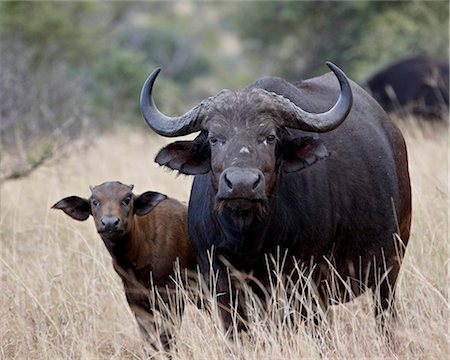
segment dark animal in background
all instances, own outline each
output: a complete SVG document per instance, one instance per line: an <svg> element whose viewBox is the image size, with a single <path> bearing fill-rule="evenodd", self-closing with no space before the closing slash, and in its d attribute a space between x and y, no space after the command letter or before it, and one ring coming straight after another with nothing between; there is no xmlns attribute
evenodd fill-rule
<svg viewBox="0 0 450 360"><path fill-rule="evenodd" d="M52 208L61 210L74 219L84 221L91 215L94 219L97 230L112 258L114 268L122 279L127 300L135 316L144 337L156 348L154 313L158 308L158 303L150 304L149 299L151 286L155 285L164 301L169 302L166 286L170 289L171 285L170 276L174 274L174 264L179 259L181 268L193 268L195 264L195 257L188 238L187 227L187 206L174 199L160 193L148 191L138 196L132 193L133 185L125 185L119 182L107 182L97 186L91 186L91 196L87 199L76 196L67 197L54 204ZM160 334L161 343L167 350L173 337L170 331L161 329Z"/></svg>
<svg viewBox="0 0 450 360"><path fill-rule="evenodd" d="M368 79L364 85L370 92L375 99L381 104L386 111L395 111L400 115L411 114L432 119L439 119L448 121L449 109L449 64L448 60L439 60L423 56L418 56L399 61L388 66L378 72Z"/></svg>
<svg viewBox="0 0 450 360"><path fill-rule="evenodd" d="M225 90L205 100L184 115L172 118L160 113L154 104L152 92L159 69L153 72L144 84L141 94L141 111L148 125L157 133L164 136L179 136L198 131L199 135L192 141L177 141L160 150L155 162L185 174L195 175L189 203L189 235L195 249L201 273L208 280L210 264L207 252L213 248L212 269L218 272L217 292L223 294L218 298L225 327L231 326L227 264L244 273L251 273L262 285L270 284L264 255L287 254L283 273L290 274L297 260L307 266L312 265L312 278L317 286L324 307L334 300L327 291L331 272L328 262L332 264L341 278L347 282L347 288L337 280L335 297L344 302L370 288L376 295L376 313L391 308L396 282L402 259L402 252L397 252L393 234L398 233L406 246L409 237L411 214L411 198L406 146L401 133L374 99L355 83L350 81L338 67L328 62L333 72L303 82L297 87L278 77L265 77L238 91Z"/></svg>

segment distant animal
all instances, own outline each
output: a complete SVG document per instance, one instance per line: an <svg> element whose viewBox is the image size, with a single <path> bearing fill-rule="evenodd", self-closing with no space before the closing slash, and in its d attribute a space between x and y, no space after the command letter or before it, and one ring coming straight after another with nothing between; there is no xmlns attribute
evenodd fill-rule
<svg viewBox="0 0 450 360"><path fill-rule="evenodd" d="M407 244L410 230L411 214L411 195L406 146L400 131L374 99L332 63L327 63L333 72L301 82L298 87L278 77L263 77L239 91L225 90L203 101L180 117L168 117L158 110L153 99L153 88L159 69L155 70L146 81L141 92L141 111L147 124L158 134L173 137L201 131L193 141L177 141L162 148L154 160L159 164L188 175L195 175L190 197L188 217L190 239L196 251L200 271L205 279L209 279L211 267L217 277L218 306L226 329L232 326L230 295L234 296L236 283L229 284L227 270L229 266L241 272L251 274L258 284L268 287L271 275L267 269L266 256L286 255L283 272L286 276L293 273L295 266L310 268L310 273L325 308L337 300L346 301L368 289L373 289L376 314L386 314L381 310L392 309L396 282L402 259L402 246L397 246L395 232ZM328 290L334 286L338 287L332 295ZM238 310L245 320L245 310ZM334 270L336 282L331 284Z"/></svg>
<svg viewBox="0 0 450 360"><path fill-rule="evenodd" d="M427 118L448 120L449 108L449 64L448 60L440 60L424 56L417 56L410 58L404 59L389 65L376 73L367 80L364 85L370 92L375 99L381 104L386 111L395 111L398 115L407 114L411 114Z"/></svg>
<svg viewBox="0 0 450 360"><path fill-rule="evenodd" d="M74 219L84 221L91 215L94 219L97 230L112 258L114 269L122 280L127 300L135 316L142 333L154 348L159 348L155 336L154 311L158 309L158 303L150 304L149 299L153 285L157 287L162 298L165 302L169 301L167 290L174 286L170 278L174 273L175 262L179 259L181 268L192 269L195 265L195 256L188 238L187 225L187 206L176 200L157 192L147 191L138 196L133 194L133 185L127 185L114 181L91 187L91 196L87 199L76 196L67 197L54 204L52 208L61 210ZM160 329L160 340L165 349L169 348L173 335L170 330Z"/></svg>

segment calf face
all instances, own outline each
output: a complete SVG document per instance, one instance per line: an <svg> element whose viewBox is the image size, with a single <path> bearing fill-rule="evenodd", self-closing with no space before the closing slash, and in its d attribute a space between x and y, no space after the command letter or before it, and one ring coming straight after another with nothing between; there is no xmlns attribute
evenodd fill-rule
<svg viewBox="0 0 450 360"><path fill-rule="evenodd" d="M165 195L155 192L148 191L138 196L132 194L133 185L125 185L119 182L106 182L97 186L91 186L91 196L87 199L76 196L67 197L54 204L52 208L61 210L71 217L80 221L84 221L91 215L93 216L97 230L105 242L109 245L116 239L121 238L132 231L134 215L141 216L148 214L154 207L167 198Z"/></svg>

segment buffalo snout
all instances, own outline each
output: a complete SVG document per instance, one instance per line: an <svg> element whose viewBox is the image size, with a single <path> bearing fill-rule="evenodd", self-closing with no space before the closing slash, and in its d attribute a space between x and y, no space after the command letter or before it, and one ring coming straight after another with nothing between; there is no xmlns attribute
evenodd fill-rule
<svg viewBox="0 0 450 360"><path fill-rule="evenodd" d="M239 207L243 206L248 207L253 201L263 201L265 198L265 180L264 176L260 170L252 168L248 168L230 167L222 172L219 181L219 185L217 197L220 201L232 201Z"/></svg>
<svg viewBox="0 0 450 360"><path fill-rule="evenodd" d="M99 223L98 231L99 233L106 232L114 232L121 231L122 229L122 225L119 217L113 216L102 216L100 220L100 225Z"/></svg>

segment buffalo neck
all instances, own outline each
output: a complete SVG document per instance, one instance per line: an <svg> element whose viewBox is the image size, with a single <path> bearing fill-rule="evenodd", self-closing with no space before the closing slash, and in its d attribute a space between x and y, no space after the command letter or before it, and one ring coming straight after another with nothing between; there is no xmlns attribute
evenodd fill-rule
<svg viewBox="0 0 450 360"><path fill-rule="evenodd" d="M148 260L144 263L143 259L148 259L148 244L141 241L137 241L139 234L137 234L137 229L138 230L133 221L130 231L120 235L115 236L114 238L109 240L102 236L104 243L115 263L123 269L136 269L146 267ZM150 237L152 234L146 234Z"/></svg>
<svg viewBox="0 0 450 360"><path fill-rule="evenodd" d="M217 251L231 260L239 258L248 263L257 257L261 251L263 244L260 240L264 237L266 230L266 220L264 215L262 216L253 211L245 211L247 212L235 211L225 208L221 212L216 215L217 221L221 230L221 241L216 246Z"/></svg>
<svg viewBox="0 0 450 360"><path fill-rule="evenodd" d="M122 268L124 269L128 269L133 267L133 262L129 255L132 247L132 243L130 233L127 233L122 235L118 235L111 239L101 236L104 243L114 262Z"/></svg>

